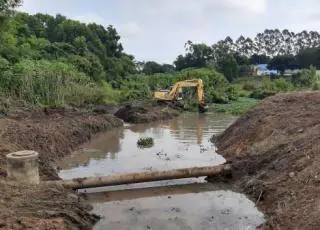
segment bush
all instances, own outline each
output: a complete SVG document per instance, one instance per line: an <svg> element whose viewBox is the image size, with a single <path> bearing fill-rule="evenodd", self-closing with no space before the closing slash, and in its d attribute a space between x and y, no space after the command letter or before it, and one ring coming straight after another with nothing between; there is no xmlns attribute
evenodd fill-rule
<svg viewBox="0 0 320 230"><path fill-rule="evenodd" d="M154 143L154 142L153 138L149 137L147 138L140 138L137 143L137 145L141 148L149 148L153 147Z"/></svg>
<svg viewBox="0 0 320 230"><path fill-rule="evenodd" d="M207 103L213 103L211 102L222 103L226 103L230 100L235 100L238 96L237 90L233 88L222 74L217 72L213 69L204 68L202 69L197 69L189 68L181 71L170 74L155 74L148 76L144 74L128 76L127 79L129 80L122 81L121 84L113 83L111 84L118 85L122 85L121 88L122 92L121 97L122 101L128 100L132 100L144 98L151 98L153 91L159 88L166 89L173 85L177 82L189 79L202 79L204 86L205 98ZM193 93L193 99L197 96ZM190 92L185 87L184 90Z"/></svg>
<svg viewBox="0 0 320 230"><path fill-rule="evenodd" d="M284 78L279 78L274 80L276 88L280 91L285 92L292 90L294 88L292 84L289 80L287 80Z"/></svg>
<svg viewBox="0 0 320 230"><path fill-rule="evenodd" d="M236 116L245 114L248 110L257 104L258 104L259 100L247 98L239 98L238 100L230 102L231 103L225 104L215 104L213 108L215 112L220 112L227 113L232 115L236 115Z"/></svg>
<svg viewBox="0 0 320 230"><path fill-rule="evenodd" d="M249 83L245 83L242 88L244 90L248 91L252 91L256 90L256 88L253 84Z"/></svg>
<svg viewBox="0 0 320 230"><path fill-rule="evenodd" d="M302 88L307 87L311 87L314 82L315 82L317 78L316 74L316 70L315 68L311 66L309 69L305 69L301 71L302 72L296 74L292 76L292 82L296 87L300 87Z"/></svg>
<svg viewBox="0 0 320 230"><path fill-rule="evenodd" d="M275 95L275 92L265 91L261 90L257 90L253 92L249 95L249 97L254 99L258 99L260 100L265 98L271 96Z"/></svg>
<svg viewBox="0 0 320 230"><path fill-rule="evenodd" d="M24 60L11 67L11 69L4 72L0 82L1 92L6 96L24 100L32 104L51 106L78 105L85 103L103 103L107 97L107 93L102 86L92 82L88 76L81 72L77 71L75 67L69 64L61 63L63 62L40 60L41 61L31 60Z"/></svg>
<svg viewBox="0 0 320 230"><path fill-rule="evenodd" d="M315 81L317 82L314 82L313 87L312 85L312 90L320 90L320 81Z"/></svg>

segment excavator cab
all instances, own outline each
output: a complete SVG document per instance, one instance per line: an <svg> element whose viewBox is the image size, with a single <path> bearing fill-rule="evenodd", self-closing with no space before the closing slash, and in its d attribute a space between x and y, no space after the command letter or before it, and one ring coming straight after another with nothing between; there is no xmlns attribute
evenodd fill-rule
<svg viewBox="0 0 320 230"><path fill-rule="evenodd" d="M191 79L193 80L188 80L177 82L168 90L159 89L154 92L154 97L157 101L161 102L165 101L170 102L178 101L182 100L182 89L188 87L196 87L197 91L197 96L199 103L199 112L202 113L206 111L207 109L204 98L203 85L203 83L201 79Z"/></svg>

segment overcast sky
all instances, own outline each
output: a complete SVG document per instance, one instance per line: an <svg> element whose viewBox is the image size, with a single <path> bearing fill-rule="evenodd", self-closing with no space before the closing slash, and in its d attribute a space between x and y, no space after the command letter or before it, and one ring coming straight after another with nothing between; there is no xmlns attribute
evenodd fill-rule
<svg viewBox="0 0 320 230"><path fill-rule="evenodd" d="M134 55L137 60L154 60L160 62L172 63L176 56L184 52L184 45L187 40L211 44L230 35L234 39L241 35L252 36L259 32L263 32L265 28L273 29L277 28L282 29L286 28L296 32L303 30L320 30L320 0L90 0L25 0L20 10L32 13L42 12L54 15L58 13L83 22L95 22L106 26L110 24L115 26L119 33L126 52Z"/></svg>

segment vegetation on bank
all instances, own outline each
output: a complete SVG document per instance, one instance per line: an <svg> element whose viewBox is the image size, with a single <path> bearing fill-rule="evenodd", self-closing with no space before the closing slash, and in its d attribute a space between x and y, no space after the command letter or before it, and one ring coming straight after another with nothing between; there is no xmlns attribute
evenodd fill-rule
<svg viewBox="0 0 320 230"><path fill-rule="evenodd" d="M248 110L258 104L260 100L255 99L251 98L243 97L239 97L238 99L227 104L214 104L209 107L209 110L211 110L215 112L224 113L226 113L232 115L237 116L245 114Z"/></svg>
<svg viewBox="0 0 320 230"><path fill-rule="evenodd" d="M20 0L0 1L0 97L10 98L14 100L23 100L32 105L53 107L62 106L76 106L87 104L119 103L132 100L151 99L153 91L159 88L167 88L178 81L194 78L200 78L204 81L206 103L223 104L215 107L221 111L229 106L224 104L236 105L243 102L244 97L256 99L261 99L279 92L284 92L303 89L312 89L316 90L320 88L320 80L316 73L316 67L320 67L319 59L320 55L320 34L312 31L295 34L288 31L268 30L260 34L254 39L241 37L235 41L229 37L210 46L203 44L195 44L190 41L186 43L186 53L178 56L173 65L153 62L137 62L133 56L125 53L120 40L120 36L115 28L111 26L105 27L94 23L86 24L59 15L53 16L39 13L34 15L13 11L14 7L20 4ZM286 68L305 68L304 70L290 77L273 76L269 77L256 77L251 65L265 63L281 72ZM190 98L194 97L194 88L185 92L189 108L197 103ZM236 108L232 113L239 113ZM275 42L280 46L274 46Z"/></svg>

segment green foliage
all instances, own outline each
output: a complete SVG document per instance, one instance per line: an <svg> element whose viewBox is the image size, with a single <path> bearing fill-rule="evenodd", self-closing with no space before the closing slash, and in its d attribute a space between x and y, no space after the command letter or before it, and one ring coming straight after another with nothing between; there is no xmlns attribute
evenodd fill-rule
<svg viewBox="0 0 320 230"><path fill-rule="evenodd" d="M296 63L296 58L292 55L281 55L277 56L276 56L269 62L268 67L270 69L274 69L280 71L281 75L282 74L284 73L286 69L293 69L298 68L298 65Z"/></svg>
<svg viewBox="0 0 320 230"><path fill-rule="evenodd" d="M147 138L140 138L137 142L138 147L143 148L149 148L153 147L154 143L154 142L153 138L149 137Z"/></svg>
<svg viewBox="0 0 320 230"><path fill-rule="evenodd" d="M235 58L231 55L226 55L226 56L220 59L219 60L217 63L217 70L222 73L223 73L229 82L232 82L232 80L238 77L238 69L239 67Z"/></svg>
<svg viewBox="0 0 320 230"><path fill-rule="evenodd" d="M294 87L290 80L283 78L277 78L279 79L275 79L274 81L276 89L281 92L286 92L290 91L294 89Z"/></svg>
<svg viewBox="0 0 320 230"><path fill-rule="evenodd" d="M311 66L310 67L309 69L304 69L300 72L292 76L292 83L297 87L302 87L300 88L307 87L311 87L316 80L317 80L316 71L315 67Z"/></svg>
<svg viewBox="0 0 320 230"><path fill-rule="evenodd" d="M258 89L254 91L248 96L251 98L260 100L265 98L271 96L275 95L275 92L267 91L260 89Z"/></svg>
<svg viewBox="0 0 320 230"><path fill-rule="evenodd" d="M237 115L242 115L248 111L248 110L254 106L259 103L259 100L248 98L239 97L236 101L233 101L227 104L214 104L212 108L209 109L217 112L229 113L228 114L239 116Z"/></svg>
<svg viewBox="0 0 320 230"><path fill-rule="evenodd" d="M60 15L53 16L42 14L31 15L24 13L16 13L11 19L6 29L6 33L0 46L0 55L13 63L18 62L23 59L32 59L37 60L41 59L54 60L60 59L64 62L72 63L82 72L86 73L95 81L100 82L104 79L109 80L113 78L124 78L127 74L132 74L136 72L135 65L133 57L124 53L120 41L120 37L115 29L111 26L106 28L96 24L86 24L73 20L68 19Z"/></svg>
<svg viewBox="0 0 320 230"><path fill-rule="evenodd" d="M137 79L133 80L128 80L122 81L122 85L120 89L121 90L120 99L122 101L129 101L143 99L151 98L152 96L152 91L151 91L149 86L145 80L144 81L144 77L138 77Z"/></svg>
<svg viewBox="0 0 320 230"><path fill-rule="evenodd" d="M148 61L150 62L142 63L142 72L149 75L157 73L173 73L175 71L175 67L169 64L164 64L162 65L153 61Z"/></svg>
<svg viewBox="0 0 320 230"><path fill-rule="evenodd" d="M107 95L104 89L96 84L90 81L90 78L83 73L76 70L74 66L57 61L53 62L42 60L38 61L28 60L22 60L22 61L7 69L2 74L0 84L0 88L2 93L7 96L24 100L32 104L55 106L74 105L79 105L87 103L103 103Z"/></svg>
<svg viewBox="0 0 320 230"><path fill-rule="evenodd" d="M21 4L21 0L1 0L0 3L0 13L10 11L8 10L13 10L13 9Z"/></svg>
<svg viewBox="0 0 320 230"><path fill-rule="evenodd" d="M312 85L312 90L320 90L320 81L315 81L317 82L314 82L313 87Z"/></svg>

